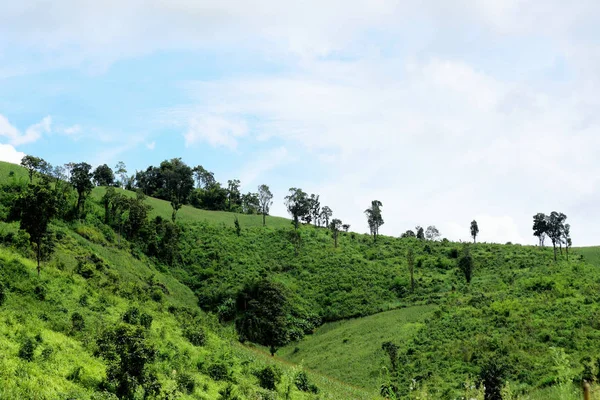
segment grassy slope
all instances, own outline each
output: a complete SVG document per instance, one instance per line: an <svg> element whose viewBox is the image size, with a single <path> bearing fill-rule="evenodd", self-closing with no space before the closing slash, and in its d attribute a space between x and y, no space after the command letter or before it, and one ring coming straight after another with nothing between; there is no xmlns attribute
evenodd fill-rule
<svg viewBox="0 0 600 400"><path fill-rule="evenodd" d="M134 306L154 317L148 336L159 352L159 360L154 366L164 389L177 390L177 377L183 373L189 374L196 383L193 394L176 393L180 399L215 399L219 397L218 391L228 383L215 381L205 374L210 364L225 362L232 376L240 399L258 399L268 395L258 384L253 372L269 364L276 364L283 372L283 380L277 389L282 393L296 372L304 368L272 358L259 349L239 345L231 328L222 328L214 318L198 309L196 296L189 288L144 257L133 258L126 242L116 243L115 237L107 237L94 227L83 222L72 226L59 223L52 227L61 237L51 260L44 264L41 276L37 276L28 246L22 246L13 240L18 231L18 223L0 223L0 281L7 289L7 300L0 307L0 399L92 399L105 373L105 362L93 355L95 339L105 329L118 323L126 309ZM320 399L372 399L371 393L335 380L324 375L307 370L309 377L320 389ZM195 314L208 334L208 343L202 347L192 346L182 335L183 325L190 320L189 313ZM94 253L107 266L101 270L94 270L93 277L86 279L76 272L78 260L88 258ZM18 357L19 349L27 338L34 338L38 342L33 361L25 361ZM10 171L15 171L15 179L28 179L22 167L0 162L0 180L6 180ZM190 210L195 220L226 222L225 214ZM82 313L86 328L81 332L72 331L70 319L74 312ZM294 386L291 393L291 399L310 399L316 396L297 391ZM149 296L159 287L164 287L166 292L158 302ZM171 215L161 200L149 199L151 204L164 206L157 212ZM248 215L248 220L258 225L259 217ZM70 377L80 366L81 370L77 378Z"/></svg>
<svg viewBox="0 0 600 400"><path fill-rule="evenodd" d="M294 343L279 351L280 356L293 362L300 363L311 369L323 371L338 379L362 387L377 388L381 381L380 372L385 360L382 356L381 347L383 342L392 340L402 344L413 338L417 330L423 326L423 321L432 311L436 307L430 306L415 306L408 308L384 312L366 317L329 323L318 329L317 332L299 343Z"/></svg>
<svg viewBox="0 0 600 400"><path fill-rule="evenodd" d="M211 211L198 209L188 205L181 207L177 214L177 219L186 223L195 222L204 222L216 225L224 225L228 227L233 227L235 216L237 216L241 227L258 227L262 226L262 216L258 215L237 214L221 211ZM152 207L151 217L161 216L162 218L170 220L172 213L172 208L169 201L148 197L146 203ZM266 224L271 227L280 228L290 226L291 221L284 218L272 216L266 216ZM106 190L104 187L95 187L92 193L92 198L99 202ZM134 192L123 190L120 191L130 196L135 196Z"/></svg>

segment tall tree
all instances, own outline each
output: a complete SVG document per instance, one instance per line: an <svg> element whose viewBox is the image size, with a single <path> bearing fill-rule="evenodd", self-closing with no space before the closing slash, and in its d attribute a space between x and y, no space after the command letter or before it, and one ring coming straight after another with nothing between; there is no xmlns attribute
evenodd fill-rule
<svg viewBox="0 0 600 400"><path fill-rule="evenodd" d="M320 206L319 195L311 194L309 199L310 205L310 214L315 226L320 226L321 207Z"/></svg>
<svg viewBox="0 0 600 400"><path fill-rule="evenodd" d="M187 203L190 195L194 187L193 173L191 168L179 158L175 158L168 161L163 161L160 166L160 171L164 180L165 196L170 200L173 211L172 214L172 221L175 222L177 212L182 206Z"/></svg>
<svg viewBox="0 0 600 400"><path fill-rule="evenodd" d="M263 184L258 187L259 207L260 212L263 218L263 226L267 225L266 224L266 216L269 215L270 208L273 203L272 199L273 195L270 190L269 186Z"/></svg>
<svg viewBox="0 0 600 400"><path fill-rule="evenodd" d="M120 186L125 189L128 180L127 169L125 163L122 161L120 161L116 164L114 173L120 177Z"/></svg>
<svg viewBox="0 0 600 400"><path fill-rule="evenodd" d="M87 197L93 188L93 185L91 180L92 176L91 170L92 166L84 162L73 164L71 171L71 176L70 180L72 184L75 188L78 194L76 209L76 214L79 218L82 206L85 206L85 201Z"/></svg>
<svg viewBox="0 0 600 400"><path fill-rule="evenodd" d="M350 228L351 225L349 224L343 224L342 227L346 233L347 232L348 232Z"/></svg>
<svg viewBox="0 0 600 400"><path fill-rule="evenodd" d="M29 155L25 155L21 160L20 164L28 170L29 179L31 184L33 181L33 177L36 173L41 176L46 175L50 175L52 172L52 166L42 158L37 157Z"/></svg>
<svg viewBox="0 0 600 400"><path fill-rule="evenodd" d="M228 208L231 212L235 210L241 205L240 180L236 179L228 180L227 196L228 202Z"/></svg>
<svg viewBox="0 0 600 400"><path fill-rule="evenodd" d="M414 252L412 247L409 247L409 248L407 252L407 263L410 274L411 286L411 292L414 292L414 285L415 287L414 278Z"/></svg>
<svg viewBox="0 0 600 400"><path fill-rule="evenodd" d="M326 227L329 226L329 221L333 214L333 213L330 207L326 206L323 206L321 210L320 216L320 220Z"/></svg>
<svg viewBox="0 0 600 400"><path fill-rule="evenodd" d="M365 214L366 214L370 231L374 238L374 241L376 241L379 231L380 226L384 224L384 221L382 217L381 210L382 205L381 201L377 200L372 200L371 207L365 210Z"/></svg>
<svg viewBox="0 0 600 400"><path fill-rule="evenodd" d="M337 248L338 242L338 235L340 230L342 226L342 221L338 219L332 219L331 223L330 223L329 227L332 233L332 235L334 239L334 247Z"/></svg>
<svg viewBox="0 0 600 400"><path fill-rule="evenodd" d="M547 220L548 228L547 233L552 242L554 251L554 256L555 262L557 259L557 252L556 245L561 243L563 233L564 229L564 221L568 218L565 214L554 211L550 215Z"/></svg>
<svg viewBox="0 0 600 400"><path fill-rule="evenodd" d="M206 170L203 166L199 165L193 169L195 178L197 182L197 187L206 189L216 184L216 181L214 177L214 173Z"/></svg>
<svg viewBox="0 0 600 400"><path fill-rule="evenodd" d="M114 183L114 174L111 168L106 164L104 164L99 166L95 169L93 173L93 177L94 181L97 186L112 186Z"/></svg>
<svg viewBox="0 0 600 400"><path fill-rule="evenodd" d="M470 229L472 238L473 238L474 243L476 243L476 238L479 232L478 224L477 224L476 220L473 220L471 223Z"/></svg>
<svg viewBox="0 0 600 400"><path fill-rule="evenodd" d="M567 258L567 262L569 259L569 249L572 245L572 241L570 235L570 224L565 224L563 230L562 234L563 238L562 238L565 245L565 249Z"/></svg>
<svg viewBox="0 0 600 400"><path fill-rule="evenodd" d="M431 225L433 226L428 226L425 232L425 238L429 240L436 240L440 237L440 233L438 229L435 226Z"/></svg>
<svg viewBox="0 0 600 400"><path fill-rule="evenodd" d="M48 227L50 222L55 216L57 212L56 199L56 195L46 180L36 184L30 184L28 188L17 200L17 209L20 216L20 228L24 230L29 234L30 242L35 246L37 263L37 273L40 274L41 266L41 262L43 255L43 242L49 240Z"/></svg>
<svg viewBox="0 0 600 400"><path fill-rule="evenodd" d="M545 238L548 233L548 217L543 213L539 213L533 216L533 235L538 237L540 247L544 247L544 242Z"/></svg>
<svg viewBox="0 0 600 400"><path fill-rule="evenodd" d="M417 225L415 228L416 235L417 239L422 240L426 239L425 238L424 230L421 226Z"/></svg>
<svg viewBox="0 0 600 400"><path fill-rule="evenodd" d="M248 214L257 214L260 208L259 199L259 195L256 193L247 192L249 193L242 195L242 209L243 213Z"/></svg>
<svg viewBox="0 0 600 400"><path fill-rule="evenodd" d="M285 204L289 213L292 215L293 223L296 230L298 229L299 225L300 219L310 212L310 206L308 200L308 195L302 190L298 188L290 188L288 196L285 197Z"/></svg>

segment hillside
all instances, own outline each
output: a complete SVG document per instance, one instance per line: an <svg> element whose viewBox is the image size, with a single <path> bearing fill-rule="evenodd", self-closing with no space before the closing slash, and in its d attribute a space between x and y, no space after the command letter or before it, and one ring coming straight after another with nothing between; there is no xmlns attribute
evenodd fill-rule
<svg viewBox="0 0 600 400"><path fill-rule="evenodd" d="M480 398L473 384L490 371L503 384L506 399L578 398L578 381L600 375L600 326L596 323L600 314L600 250L596 248L575 249L568 261L565 254L555 264L551 249L532 246L458 243L379 236L375 243L372 236L341 232L336 248L331 231L306 225L295 231L288 219L269 217L265 228L259 215L237 215L241 230L235 231L233 213L207 211L184 206L177 215L177 224L170 224L171 204L148 197L143 202L152 207L137 237L107 224L101 199L106 189L95 187L86 207L86 218L51 223L56 250L43 265L41 277L36 277L32 251L16 222L0 222L2 277L7 299L0 308L3 324L0 338L1 398L109 398L117 389L106 382L116 349L106 355L105 338L114 338L114 326L138 332L142 345L151 347L146 380L159 383L158 398L233 398L228 387L241 399L278 398L318 398L365 399L378 397L383 386L402 398ZM282 337L262 347L248 340L237 342L247 321L247 303L262 303L255 291L263 286L275 293L282 319L274 318ZM271 391L261 388L257 375L273 362L282 373L281 382ZM29 179L21 167L0 163L0 184ZM320 393L301 392L294 381L303 368ZM473 262L472 280L468 284L458 265L467 255ZM407 253L413 253L415 288L411 290ZM23 349L33 348L33 362L23 358ZM199 346L190 344L199 336L205 338ZM133 200L133 192L118 191ZM268 347L276 356L268 356Z"/></svg>

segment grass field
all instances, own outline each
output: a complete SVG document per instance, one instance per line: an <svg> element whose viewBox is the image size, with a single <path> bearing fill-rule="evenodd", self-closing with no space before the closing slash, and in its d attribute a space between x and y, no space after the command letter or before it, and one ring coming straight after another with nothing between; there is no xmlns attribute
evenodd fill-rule
<svg viewBox="0 0 600 400"><path fill-rule="evenodd" d="M381 381L381 373L384 366L390 368L381 348L382 343L388 341L396 343L404 343L412 339L419 328L423 327L423 320L436 308L432 306L415 306L408 308L384 312L367 317L328 323L319 328L315 334L309 336L299 343L293 343L279 351L279 355L285 359L322 372L337 379L362 387L377 388Z"/></svg>
<svg viewBox="0 0 600 400"><path fill-rule="evenodd" d="M216 225L222 225L233 228L236 215L242 228L262 227L262 215L251 215L234 213L222 211L216 211L202 210L185 204L177 213L177 220L188 223L199 222L205 222ZM172 208L169 201L148 197L146 203L152 207L151 217L161 216L162 218L170 220L172 213ZM272 216L266 216L266 225L271 228L287 228L291 226L291 221L285 218ZM95 201L99 202L106 191L106 187L95 187L92 193L92 197ZM135 196L134 192L119 189L121 193L124 193L129 196Z"/></svg>

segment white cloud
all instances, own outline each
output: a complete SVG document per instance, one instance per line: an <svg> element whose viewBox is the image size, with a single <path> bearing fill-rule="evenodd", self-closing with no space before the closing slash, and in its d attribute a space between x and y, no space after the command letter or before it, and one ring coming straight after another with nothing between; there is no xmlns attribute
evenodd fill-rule
<svg viewBox="0 0 600 400"><path fill-rule="evenodd" d="M146 143L146 147L150 150L154 150L156 145L155 141L148 143Z"/></svg>
<svg viewBox="0 0 600 400"><path fill-rule="evenodd" d="M469 222L480 214L482 235L488 241L534 243L529 231L532 214L558 209L573 216L572 225L587 225L576 213L576 199L600 189L600 165L595 161L600 143L600 126L597 121L589 120L578 96L565 97L560 87L550 82L542 89L526 83L487 74L462 61L434 58L424 61L376 59L341 62L323 60L306 63L301 71L285 76L235 79L212 82L187 82L186 86L197 103L186 112L197 113L199 109L212 115L246 122L249 132L260 132L260 140L282 139L288 148L302 147L317 160L325 154L327 167L321 183L303 186L306 191L321 194L322 201L332 207L336 215L359 231L367 231L363 212L373 198L383 201L385 222L381 232L396 235L417 225L435 225L450 239L469 238ZM575 81L569 89L575 92L587 83ZM599 240L589 226L585 240ZM316 176L307 176L307 181L317 182ZM284 213L283 207L274 206L274 211ZM592 104L600 105L596 99L585 99ZM283 194L286 187L273 188ZM176 110L185 116L185 108ZM287 187L298 185L288 181Z"/></svg>
<svg viewBox="0 0 600 400"><path fill-rule="evenodd" d="M6 137L9 141L11 145L16 146L35 142L41 138L43 133L49 133L51 130L51 126L52 120L50 116L47 116L37 123L27 128L24 134L12 125L10 123L6 117L0 114L0 136Z"/></svg>
<svg viewBox="0 0 600 400"><path fill-rule="evenodd" d="M186 146L190 146L198 142L204 141L215 147L220 146L232 149L236 149L238 143L237 139L246 135L248 130L246 124L243 120L235 119L230 119L225 116L208 115L206 114L192 117L189 121L188 129L184 136Z"/></svg>
<svg viewBox="0 0 600 400"><path fill-rule="evenodd" d="M81 134L82 129L80 125L77 124L69 127L67 127L62 130L65 135L71 136L78 135L80 132Z"/></svg>
<svg viewBox="0 0 600 400"><path fill-rule="evenodd" d="M240 177L241 182L245 190L256 191L256 187L263 182L257 182L258 177L259 178L269 171L280 166L285 163L289 163L293 158L285 147L281 146L261 153L256 156L243 167Z"/></svg>
<svg viewBox="0 0 600 400"><path fill-rule="evenodd" d="M8 162L15 164L20 164L21 160L26 154L22 152L17 151L12 145L8 144L0 144L0 161Z"/></svg>

